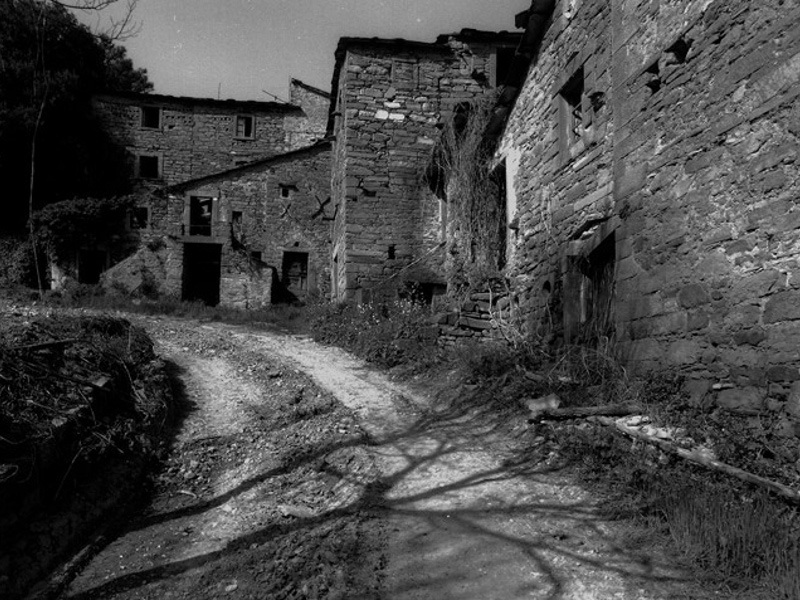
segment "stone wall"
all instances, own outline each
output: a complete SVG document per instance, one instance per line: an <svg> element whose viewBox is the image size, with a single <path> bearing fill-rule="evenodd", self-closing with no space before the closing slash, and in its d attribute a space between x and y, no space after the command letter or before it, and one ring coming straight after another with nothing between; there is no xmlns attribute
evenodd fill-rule
<svg viewBox="0 0 800 600"><path fill-rule="evenodd" d="M641 371L676 365L692 373L692 390L698 398L709 392L719 405L734 409L758 410L769 404L775 409L788 398L797 413L800 375L800 296L798 274L800 214L796 206L800 188L800 32L795 25L800 17L800 5L777 0L754 3L738 0L708 2L662 2L658 10L643 3L617 26L642 41L631 50L617 49L615 61L621 73L618 88L623 108L615 118L619 134L615 145L616 209L620 216L618 294L623 300L618 309L618 332L623 352Z"/></svg>
<svg viewBox="0 0 800 600"><path fill-rule="evenodd" d="M570 242L578 239L596 223L611 216L613 210L611 161L613 148L613 124L609 100L611 93L611 29L610 8L606 0L585 0L579 3L560 2L556 7L552 22L542 42L542 49L530 72L510 117L499 153L505 157L508 185L516 199L516 206L508 205L509 237L508 271L514 278L517 292L526 310L535 316L535 331L548 336L554 332L540 329L543 324L549 326L550 320L542 317L550 310L562 312L565 299L568 303L578 295L572 290L564 290L566 274L575 270L574 261L567 257L566 249ZM581 112L580 133L569 131L568 120L573 110ZM575 336L579 323L557 320L558 335L565 335L564 326ZM572 107L569 103L571 87L578 78L582 87Z"/></svg>
<svg viewBox="0 0 800 600"><path fill-rule="evenodd" d="M442 125L458 105L490 91L495 66L494 51L498 45L514 46L517 38L510 34L487 34L471 47L470 36L445 36L432 44L394 40L343 39L338 49L334 86L337 96L332 129L338 139L333 173L343 172L341 181L334 180L334 197L339 219L334 240L337 250L338 298L366 299L371 291L401 274L406 279L428 283L443 283L442 263L443 259L439 237L430 233L441 228L438 202L428 191L421 180Z"/></svg>
<svg viewBox="0 0 800 600"><path fill-rule="evenodd" d="M297 131L290 132L292 146L296 148L309 145L324 138L326 134L327 121L330 109L330 94L296 79L291 79L289 89L290 95L289 102L293 105L301 107L304 117L298 120L293 119L288 122L297 127Z"/></svg>
<svg viewBox="0 0 800 600"><path fill-rule="evenodd" d="M330 292L330 230L334 215L330 197L330 144L323 142L312 147L258 162L226 172L188 182L148 199L149 225L142 233L143 244L135 255L110 270L106 275L106 284L136 290L143 284L142 272L151 278L156 293L179 297L185 292L186 244L217 244L221 249L219 303L224 306L243 308L259 308L272 302L273 278L281 279L285 252L307 256L307 271L302 290L295 284L289 290L301 299L311 295L329 296ZM192 196L213 198L211 235L193 235L189 222Z"/></svg>
<svg viewBox="0 0 800 600"><path fill-rule="evenodd" d="M433 319L438 326L438 341L441 346L450 347L466 342L510 341L518 335L518 324L516 320L518 309L512 294L508 292L481 292L471 294L454 309L452 308L436 313Z"/></svg>
<svg viewBox="0 0 800 600"><path fill-rule="evenodd" d="M140 182L156 185L173 184L232 168L243 163L297 149L311 143L321 125L310 120L299 107L285 104L262 102L219 101L145 94L99 96L94 99L94 109L111 136L129 152L133 174ZM158 158L158 177L141 176L138 159L141 155ZM144 126L142 107L159 110L157 121ZM241 118L250 119L250 131L237 131L237 120Z"/></svg>
<svg viewBox="0 0 800 600"><path fill-rule="evenodd" d="M794 203L800 195L800 35L797 28L800 6L776 0L753 3L743 0L639 0L560 0L510 119L501 145L518 209L518 225L510 256L517 293L533 327L550 336L541 325L554 316L557 337L576 340L604 316L607 327L595 330L615 337L622 358L637 372L676 367L689 375L687 387L695 400L746 412L766 408L800 415L800 356L796 347L800 332L798 213ZM579 132L570 134L565 125L574 125L576 98L581 110ZM574 73L582 73L583 87L575 86ZM599 305L610 307L606 315L599 315Z"/></svg>

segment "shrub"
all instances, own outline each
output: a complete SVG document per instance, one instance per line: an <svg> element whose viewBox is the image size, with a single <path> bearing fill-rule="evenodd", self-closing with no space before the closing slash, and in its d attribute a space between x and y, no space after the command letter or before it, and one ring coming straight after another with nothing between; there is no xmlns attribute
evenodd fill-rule
<svg viewBox="0 0 800 600"><path fill-rule="evenodd" d="M359 305L345 303L321 304L308 308L312 335L317 341L338 345L369 361L390 367L403 363L419 363L433 358L437 353L435 336L430 322L428 309L423 305L407 300L385 300Z"/></svg>

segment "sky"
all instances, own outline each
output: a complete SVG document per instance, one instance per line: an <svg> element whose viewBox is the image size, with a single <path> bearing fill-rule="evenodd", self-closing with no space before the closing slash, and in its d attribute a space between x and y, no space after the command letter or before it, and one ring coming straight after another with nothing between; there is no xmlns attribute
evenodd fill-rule
<svg viewBox="0 0 800 600"><path fill-rule="evenodd" d="M268 101L274 100L270 93L283 100L288 99L288 81L292 77L329 92L337 41L342 37L402 38L430 42L439 34L459 31L464 28L514 31L514 15L530 7L530 0L139 0L135 16L142 29L135 37L123 42L136 66L146 68L158 94ZM77 14L80 20L93 28L103 27L103 20L114 14L108 9L103 15ZM115 10L126 3L121 0Z"/></svg>

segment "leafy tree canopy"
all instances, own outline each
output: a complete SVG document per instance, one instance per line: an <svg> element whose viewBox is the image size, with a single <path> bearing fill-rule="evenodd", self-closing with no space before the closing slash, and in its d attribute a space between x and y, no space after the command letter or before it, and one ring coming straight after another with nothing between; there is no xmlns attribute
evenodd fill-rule
<svg viewBox="0 0 800 600"><path fill-rule="evenodd" d="M107 36L93 34L62 5L48 0L0 0L0 159L0 171L4 176L4 193L0 199L3 211L0 229L21 229L28 218L28 197L31 174L31 149L36 131L34 203L37 207L75 196L110 196L126 192L128 183L124 152L112 143L92 114L91 96L100 92L146 92L152 89L145 70L135 68L124 49Z"/></svg>

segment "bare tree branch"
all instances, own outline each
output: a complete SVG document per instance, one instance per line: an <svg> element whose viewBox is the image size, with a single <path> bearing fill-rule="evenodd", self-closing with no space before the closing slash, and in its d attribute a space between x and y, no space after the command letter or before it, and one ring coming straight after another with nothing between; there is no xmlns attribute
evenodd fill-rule
<svg viewBox="0 0 800 600"><path fill-rule="evenodd" d="M95 31L96 35L102 35L112 41L123 41L135 36L141 31L141 23L134 20L133 15L139 0L125 0L126 6L120 18L110 17L108 26L104 29ZM122 0L77 0L66 2L62 0L49 0L52 2L65 8L87 12L99 12L118 3Z"/></svg>

